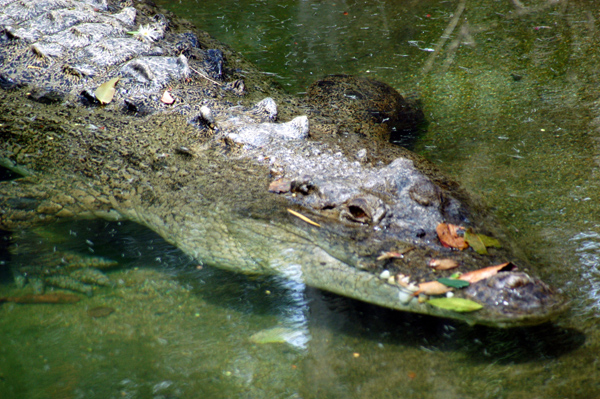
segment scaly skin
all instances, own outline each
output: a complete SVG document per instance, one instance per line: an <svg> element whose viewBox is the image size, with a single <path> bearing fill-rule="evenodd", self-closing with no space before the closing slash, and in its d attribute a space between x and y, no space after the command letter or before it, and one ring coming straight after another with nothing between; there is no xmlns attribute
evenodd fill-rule
<svg viewBox="0 0 600 399"><path fill-rule="evenodd" d="M150 228L197 260L214 266L245 273L280 274L319 288L390 308L464 320L469 323L506 327L537 324L550 320L565 309L564 298L528 273L527 266L490 216L455 183L441 175L431 164L406 150L350 132L331 132L331 125L357 126L352 112L322 113L315 103L304 103L275 90L235 54L211 41L225 54L231 71L243 64L247 95L241 99L231 88L240 76L232 72L220 84L197 76L193 79L177 78L169 83L182 102L174 108L154 107L152 116L136 117L121 113L127 92L117 92L114 102L105 107L84 107L75 95L87 82L67 80L58 101L42 104L30 101L28 93L40 85L38 78L31 80L33 86L0 92L0 165L28 176L0 184L0 229L14 230L45 222L95 216L112 220L131 220ZM406 276L411 284L432 280L456 271L434 273L426 264L433 258L453 258L461 264L457 271L465 272L512 260L520 270L505 272L455 292L456 296L481 302L483 309L472 313L460 313L431 306L414 295L414 289L379 278L383 271ZM458 252L442 247L434 230L440 222L456 223L499 239L504 246L483 257L470 249ZM359 121L363 135L381 131L380 123ZM319 223L318 227L288 213L289 208ZM389 251L402 253L401 257L383 259L378 256ZM10 62L41 62L26 55ZM253 106L267 92L274 98ZM107 72L109 77L119 73L120 64ZM247 106L231 106L239 101ZM212 93L211 98L197 93Z"/></svg>

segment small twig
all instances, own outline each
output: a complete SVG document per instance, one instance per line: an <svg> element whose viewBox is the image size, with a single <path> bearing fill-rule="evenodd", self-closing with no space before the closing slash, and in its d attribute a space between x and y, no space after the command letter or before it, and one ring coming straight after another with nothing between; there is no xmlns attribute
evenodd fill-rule
<svg viewBox="0 0 600 399"><path fill-rule="evenodd" d="M320 224L313 221L307 217L293 210L288 208L287 211L293 215L308 223L317 227L320 227Z"/></svg>
<svg viewBox="0 0 600 399"><path fill-rule="evenodd" d="M461 43L468 44L474 46L474 40L469 32L469 27L466 21L460 26L459 33L457 36L447 49L447 55L442 68L445 71L451 66L454 60L457 51Z"/></svg>
<svg viewBox="0 0 600 399"><path fill-rule="evenodd" d="M207 80L219 86L223 85L222 84L210 78L206 75L202 73L191 67L190 68L191 70Z"/></svg>

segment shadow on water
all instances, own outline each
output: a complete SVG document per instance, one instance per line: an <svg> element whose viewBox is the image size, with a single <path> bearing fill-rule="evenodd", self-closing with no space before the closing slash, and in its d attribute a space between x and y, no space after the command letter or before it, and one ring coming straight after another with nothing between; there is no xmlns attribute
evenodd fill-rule
<svg viewBox="0 0 600 399"><path fill-rule="evenodd" d="M406 347L420 348L429 352L463 352L472 362L486 364L492 363L505 364L515 364L540 361L556 358L578 349L586 342L585 333L572 328L563 328L553 323L547 323L539 326L505 329L482 326L470 326L464 323L429 316L386 309L321 291L309 288L308 292L314 297L319 296L329 311L324 313L321 307L320 314L310 313L313 323L321 324L323 328L331 329L336 334L345 334L387 345L400 345Z"/></svg>
<svg viewBox="0 0 600 399"><path fill-rule="evenodd" d="M10 233L2 230L0 230L0 284L10 281L11 277L11 274L8 266L9 258L8 248L10 244Z"/></svg>
<svg viewBox="0 0 600 399"><path fill-rule="evenodd" d="M11 235L8 231L0 230L0 284L11 280L11 275L10 270L8 266L9 257L8 248L11 242L10 239ZM18 175L6 168L0 166L0 181L5 181L14 179L18 177Z"/></svg>

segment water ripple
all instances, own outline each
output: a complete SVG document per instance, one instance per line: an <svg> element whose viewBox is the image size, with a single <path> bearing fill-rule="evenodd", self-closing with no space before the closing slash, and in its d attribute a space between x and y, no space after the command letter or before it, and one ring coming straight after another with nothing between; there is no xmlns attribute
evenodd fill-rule
<svg viewBox="0 0 600 399"><path fill-rule="evenodd" d="M577 234L569 240L572 242L578 242L576 252L579 260L580 290L588 299L586 308L596 314L600 314L600 233L593 231L585 231Z"/></svg>

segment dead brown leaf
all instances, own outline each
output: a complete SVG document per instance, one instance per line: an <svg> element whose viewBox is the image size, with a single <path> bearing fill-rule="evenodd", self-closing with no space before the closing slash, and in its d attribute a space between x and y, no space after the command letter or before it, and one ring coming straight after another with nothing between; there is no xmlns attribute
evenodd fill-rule
<svg viewBox="0 0 600 399"><path fill-rule="evenodd" d="M457 233L460 231L465 229L463 227L451 224L444 223L440 223L436 228L436 232L441 243L444 247L453 248L463 250L469 247L464 238Z"/></svg>
<svg viewBox="0 0 600 399"><path fill-rule="evenodd" d="M418 286L419 289L413 294L416 296L420 294L431 295L439 295L444 294L452 290L451 288L437 281L428 281L430 282L420 283Z"/></svg>
<svg viewBox="0 0 600 399"><path fill-rule="evenodd" d="M458 278L461 280L467 281L472 284L485 279L491 277L496 274L500 271L504 269L513 270L514 266L512 263L508 262L502 264L488 267L469 272L463 274Z"/></svg>
<svg viewBox="0 0 600 399"><path fill-rule="evenodd" d="M436 270L447 270L452 269L458 267L458 263L454 260L450 259L431 259L429 263L429 266Z"/></svg>
<svg viewBox="0 0 600 399"><path fill-rule="evenodd" d="M403 258L404 254L408 253L414 249L414 247L407 247L396 251L392 251L384 252L376 259L379 260L383 260L395 258Z"/></svg>
<svg viewBox="0 0 600 399"><path fill-rule="evenodd" d="M280 193L289 192L291 189L291 180L279 179L270 183L268 190L269 192Z"/></svg>

